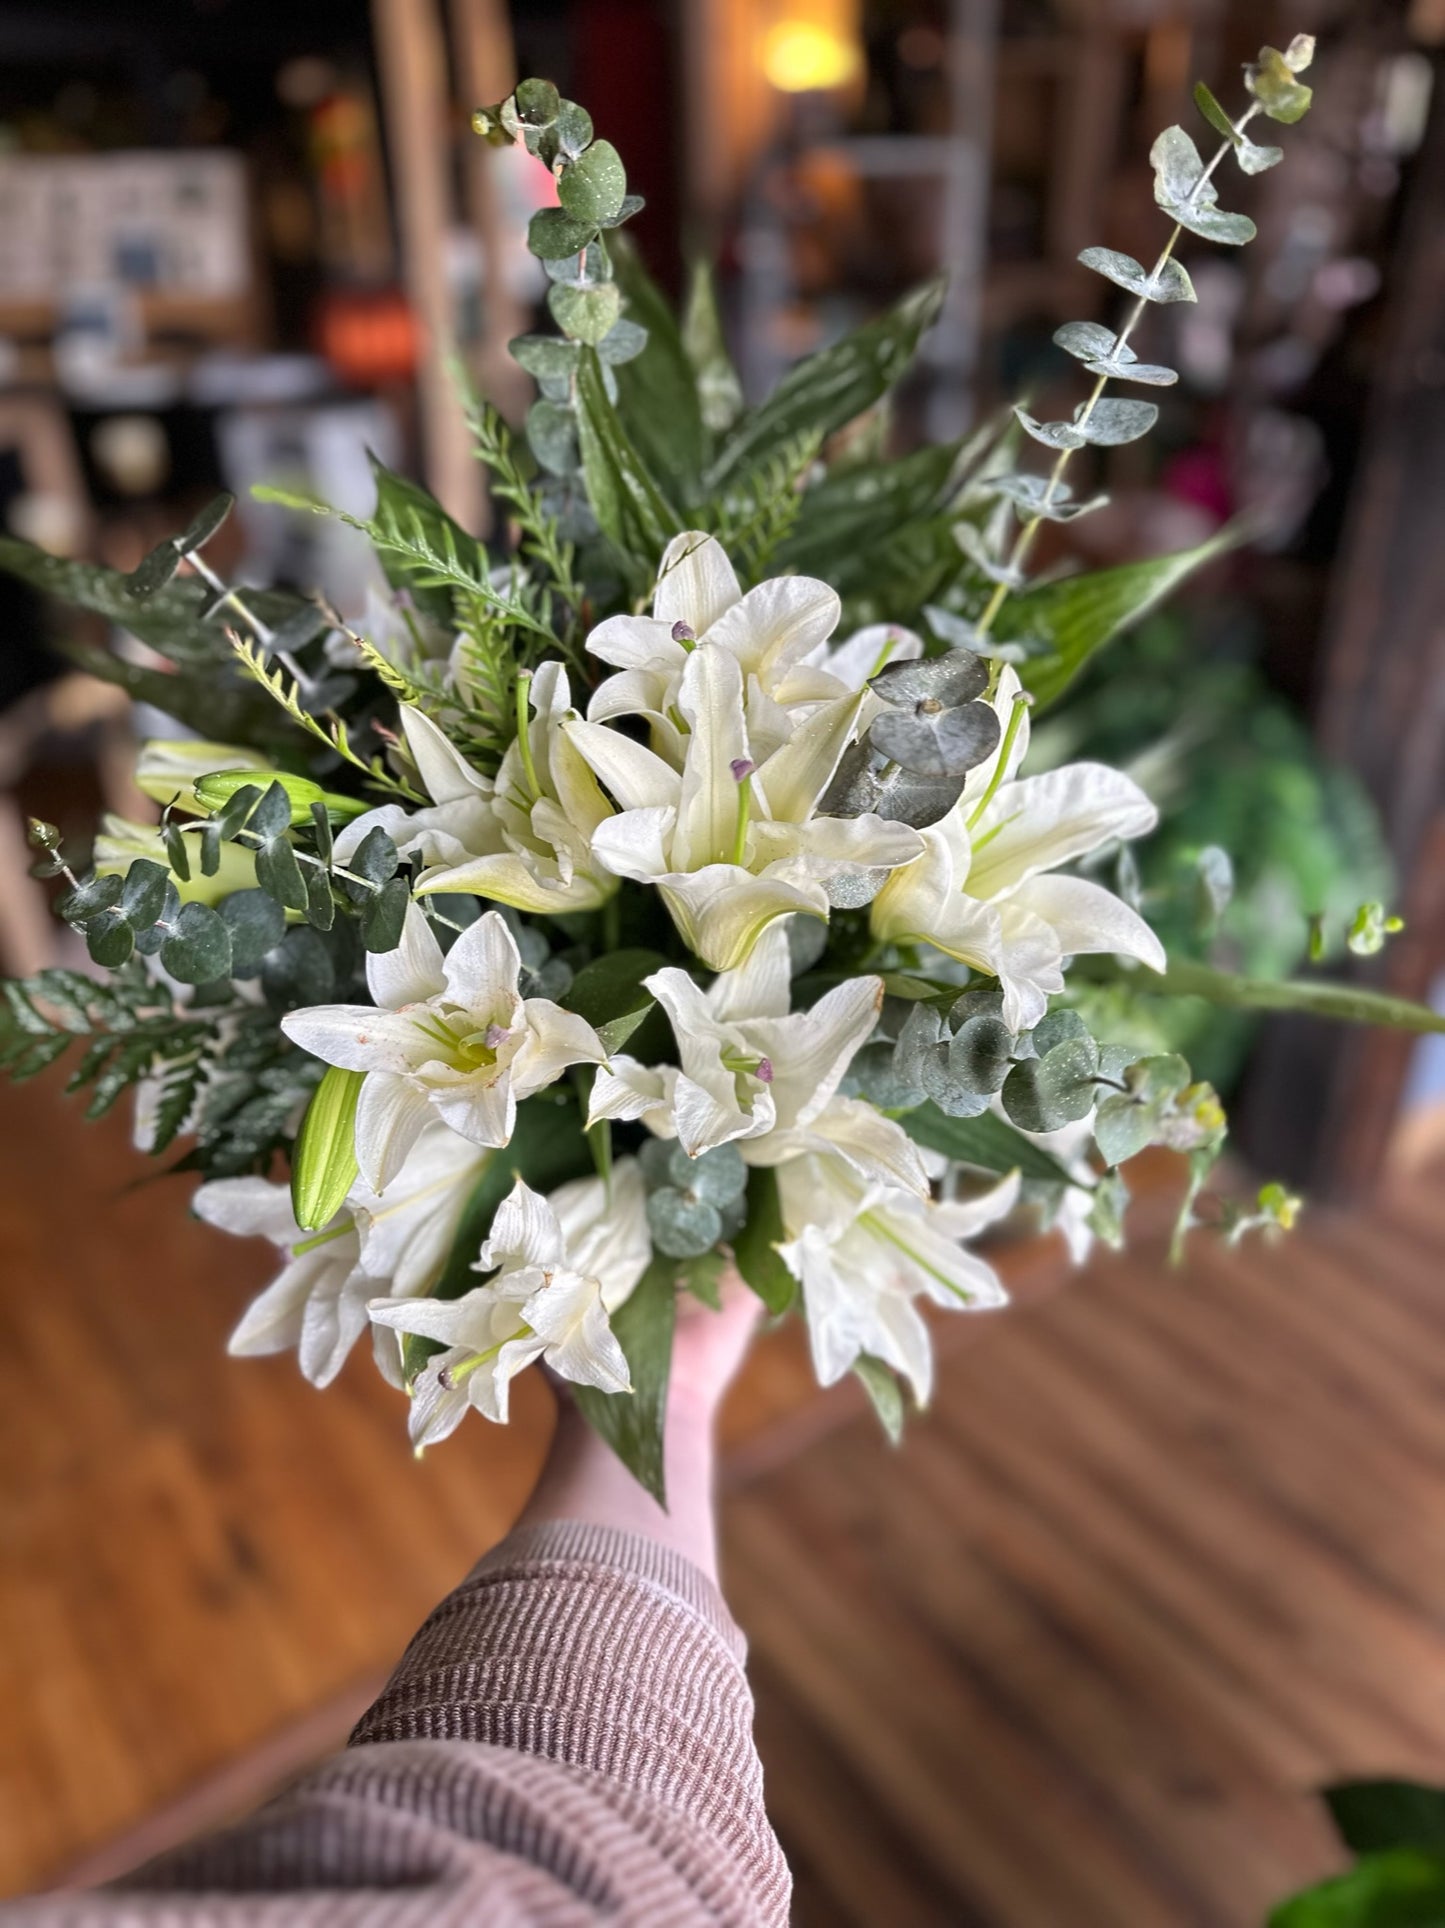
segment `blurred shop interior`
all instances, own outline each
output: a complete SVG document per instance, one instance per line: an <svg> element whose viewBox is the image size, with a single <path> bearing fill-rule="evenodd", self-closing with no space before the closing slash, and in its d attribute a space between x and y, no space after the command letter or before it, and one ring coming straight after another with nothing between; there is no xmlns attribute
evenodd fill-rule
<svg viewBox="0 0 1445 1928"><path fill-rule="evenodd" d="M648 206L632 229L656 278L676 294L697 256L716 261L729 342L748 397L939 268L950 275L943 319L880 430L895 448L956 437L1023 393L1041 413L1072 399L1072 367L1050 342L1062 319L1103 315L1104 284L1076 264L1091 243L1151 259L1159 238L1146 151L1159 128L1189 117L1193 78L1227 89L1262 39L1316 31L1315 111L1289 134L1289 165L1241 186L1260 241L1191 261L1198 303L1155 312L1152 348L1182 371L1154 436L1106 457L1111 510L1076 525L1050 565L1103 564L1187 546L1244 513L1258 531L1251 551L1212 568L1178 607L1115 646L1138 673L1112 682L1106 711L1086 683L1053 728L1057 756L1089 748L1150 770L1167 814L1154 862L1217 841L1237 856L1231 963L1270 976L1304 960L1311 918L1389 896L1409 926L1386 958L1347 964L1395 990L1430 997L1441 952L1438 648L1421 627L1442 563L1423 533L1445 422L1438 217L1445 200L1440 90L1443 0L1322 0L1311 10L1227 0L481 0L136 1L122 9L74 0L62 8L0 3L0 521L54 551L127 568L220 487L240 498L213 558L230 581L317 588L355 616L366 608L365 546L341 526L252 501L252 484L278 481L363 513L372 499L366 451L424 478L460 518L484 532L491 513L448 378L430 344L446 339L514 421L530 396L504 345L532 324L545 283L523 240L528 214L556 196L540 162L475 140L469 114L527 72L552 76L619 145ZM21 815L33 809L81 840L100 807L141 812L126 776L132 723L113 690L70 672L57 648L85 628L0 575L0 761L7 784L0 946L12 971L46 962L56 939L24 866ZM1408 1110L1445 1090L1438 1054L1389 1039L1370 1052L1294 1020L1272 1027L1247 1079L1240 1125L1288 1176L1341 1190L1369 1185ZM1224 1087L1238 1086L1253 1031L1243 1022L1188 1047ZM103 629L82 639L125 651L141 645Z"/></svg>

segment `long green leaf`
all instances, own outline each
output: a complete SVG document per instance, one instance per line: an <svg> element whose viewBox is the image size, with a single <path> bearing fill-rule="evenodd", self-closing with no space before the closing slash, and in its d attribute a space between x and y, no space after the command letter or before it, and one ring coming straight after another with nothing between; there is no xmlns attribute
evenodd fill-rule
<svg viewBox="0 0 1445 1928"><path fill-rule="evenodd" d="M123 573L100 565L54 556L19 537L0 535L0 568L69 604L101 616L126 630L179 665L205 666L209 673L221 662L230 668L230 650L225 630L241 626L234 610L225 607L211 614L217 599L213 590L196 576L178 576L155 593L142 599L132 595ZM246 590L245 606L273 629L306 606L301 599L285 591Z"/></svg>
<svg viewBox="0 0 1445 1928"><path fill-rule="evenodd" d="M595 350L584 349L577 376L577 411L578 432L587 496L600 527L625 560L630 560L640 578L651 580L670 537L681 532L681 520L656 483L607 396Z"/></svg>
<svg viewBox="0 0 1445 1928"><path fill-rule="evenodd" d="M898 1121L916 1142L961 1163L1002 1174L1018 1169L1023 1177L1077 1186L1081 1181L1049 1152L1004 1120L989 1111L971 1119L946 1116L931 1100L899 1117Z"/></svg>
<svg viewBox="0 0 1445 1928"><path fill-rule="evenodd" d="M747 413L724 443L705 481L709 492L722 488L809 432L832 434L876 402L906 369L925 330L936 318L943 300L945 282L940 276L923 284L886 313L837 344L813 354L788 372L767 402Z"/></svg>
<svg viewBox="0 0 1445 1928"><path fill-rule="evenodd" d="M485 581L491 568L485 548L458 524L427 489L387 468L374 454L368 455L377 493L373 522L404 543L422 534L428 547L439 555L455 556L466 573ZM408 590L422 609L441 623L452 620L452 589L439 585L401 549L378 551L378 558L388 582L395 588Z"/></svg>
<svg viewBox="0 0 1445 1928"><path fill-rule="evenodd" d="M1445 1855L1445 1788L1391 1778L1337 1783L1324 1789L1324 1797L1336 1829L1347 1846L1358 1855L1401 1846L1429 1849Z"/></svg>
<svg viewBox="0 0 1445 1928"><path fill-rule="evenodd" d="M180 667L173 673L150 664L134 664L106 650L66 641L62 652L83 672L126 690L135 701L145 703L206 738L245 746L273 754L296 754L305 739L273 700L249 679L239 681L230 667L208 663L203 672Z"/></svg>
<svg viewBox="0 0 1445 1928"><path fill-rule="evenodd" d="M773 1314L781 1314L791 1305L796 1291L795 1280L776 1250L784 1235L776 1171L770 1167L752 1167L749 1173L747 1188L748 1217L742 1229L732 1242L739 1274Z"/></svg>
<svg viewBox="0 0 1445 1928"><path fill-rule="evenodd" d="M678 1261L657 1255L627 1300L612 1316L612 1329L629 1363L632 1393L606 1394L593 1387L575 1386L572 1392L583 1415L658 1503L666 1507L664 1442L667 1395L676 1311Z"/></svg>
<svg viewBox="0 0 1445 1928"><path fill-rule="evenodd" d="M1000 640L1032 639L1046 644L1046 652L1026 659L1018 669L1022 682L1034 696L1036 711L1055 701L1097 652L1166 599L1187 577L1248 537L1248 526L1235 522L1194 549L1071 577L1018 593L1002 605L994 631Z"/></svg>
<svg viewBox="0 0 1445 1928"><path fill-rule="evenodd" d="M636 249L622 239L610 244L616 278L625 298L627 317L646 327L649 340L640 355L616 368L618 412L625 429L649 470L677 490L682 500L694 493L708 452L709 438L703 423L698 388L677 320L665 295L648 274Z"/></svg>
<svg viewBox="0 0 1445 1928"><path fill-rule="evenodd" d="M842 594L866 580L879 543L937 510L954 479L964 442L926 447L892 462L862 464L827 476L802 494L797 522L775 557L779 567L825 577ZM951 546L951 559L962 562L956 545Z"/></svg>
<svg viewBox="0 0 1445 1928"><path fill-rule="evenodd" d="M1141 967L1129 970L1090 959L1086 975L1115 977L1138 991L1153 995L1197 997L1215 1005L1260 1011L1293 1012L1343 1022L1376 1025L1418 1033L1445 1032L1445 1015L1411 1000L1348 984L1305 980L1271 980L1243 977L1186 959L1171 959L1164 974Z"/></svg>

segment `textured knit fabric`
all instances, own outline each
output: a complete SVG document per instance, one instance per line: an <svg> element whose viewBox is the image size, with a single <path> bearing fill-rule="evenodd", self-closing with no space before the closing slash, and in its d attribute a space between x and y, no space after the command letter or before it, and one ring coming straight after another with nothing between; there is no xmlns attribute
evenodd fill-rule
<svg viewBox="0 0 1445 1928"><path fill-rule="evenodd" d="M106 1891L46 1897L0 1909L0 1920L42 1928L172 1928L253 1923L256 1928L512 1928L512 1924L785 1924L789 1875L764 1813L742 1639L714 1585L690 1563L652 1540L565 1522L521 1530L500 1545L426 1620L381 1696L359 1723L347 1748L240 1825L166 1855Z"/></svg>

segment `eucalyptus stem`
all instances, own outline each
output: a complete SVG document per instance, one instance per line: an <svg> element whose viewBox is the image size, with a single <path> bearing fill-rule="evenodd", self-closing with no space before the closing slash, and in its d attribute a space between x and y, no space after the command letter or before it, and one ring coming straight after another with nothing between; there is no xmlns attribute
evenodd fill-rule
<svg viewBox="0 0 1445 1928"><path fill-rule="evenodd" d="M225 582L203 559L198 551L191 551L187 558L193 570L220 598L220 606L230 605L249 627L260 645L279 660L303 689L310 690L314 685L314 679L305 672L290 651L275 646L275 634L265 622L254 613L242 599L239 591Z"/></svg>
<svg viewBox="0 0 1445 1928"><path fill-rule="evenodd" d="M1039 508L1019 530L1005 565L1012 576L1020 572L1059 489L1069 461L1076 449L1062 448L1053 464ZM1138 296L1116 336L1111 355L1117 359L1137 327L1150 300L1146 293ZM997 583L976 627L978 636L987 636L1013 585L1006 581ZM1182 204L1191 207L1235 143L1223 140ZM1152 286L1169 262L1183 231L1182 224L1176 224L1147 278ZM1100 374L1074 425L1080 429L1087 426L1110 378ZM1255 100L1232 125L1237 137L1263 108Z"/></svg>

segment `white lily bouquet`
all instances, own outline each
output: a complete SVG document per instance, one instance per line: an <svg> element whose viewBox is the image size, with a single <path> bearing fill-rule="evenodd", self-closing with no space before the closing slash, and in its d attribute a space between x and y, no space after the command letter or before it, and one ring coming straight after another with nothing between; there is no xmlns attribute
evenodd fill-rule
<svg viewBox="0 0 1445 1928"><path fill-rule="evenodd" d="M988 1308L1004 1293L969 1241L1026 1201L1081 1240L1121 1238L1126 1160L1156 1142L1188 1154L1187 1225L1225 1130L1220 1104L1177 1055L1094 1036L1070 996L1085 966L1139 1002L1181 990L1235 1004L1280 1003L1424 1027L1431 1016L1345 987L1248 984L1201 966L1171 967L1119 863L1110 889L1098 867L1155 826L1156 808L1130 776L1094 761L1032 771L1029 722L1117 632L1220 548L1031 583L1023 568L1038 530L1096 508L1064 480L1071 457L1145 435L1158 409L1105 388L1175 381L1130 345L1150 307L1194 299L1176 249L1185 234L1242 245L1252 224L1219 208L1213 176L1228 155L1251 175L1281 159L1245 128L1305 112L1308 40L1252 64L1238 120L1197 92L1220 147L1208 165L1177 126L1155 144L1156 195L1173 231L1153 268L1100 248L1081 258L1132 299L1121 327L1074 321L1056 337L1093 379L1072 420L1041 422L1024 410L961 443L884 459L879 407L940 305L936 285L795 368L762 406L744 409L704 274L680 323L632 253L608 240L639 204L585 111L535 79L475 123L486 139L524 142L555 174L558 202L530 224L559 329L512 345L539 388L522 446L484 403L470 413L507 535L489 552L419 488L378 466L375 514L358 519L388 584L356 626L299 595L228 588L203 558L225 498L126 577L0 541L4 566L120 624L156 652L148 664L83 650L84 665L203 735L147 744L137 770L160 824L104 823L88 875L72 874L50 826L32 830L99 974L52 970L7 987L2 1058L18 1078L81 1046L71 1080L98 1114L134 1086L142 1141L157 1154L187 1136L197 1213L223 1230L271 1239L281 1267L232 1337L238 1354L297 1348L303 1373L324 1386L368 1331L383 1375L407 1392L418 1446L450 1434L470 1408L505 1422L512 1377L542 1359L651 1489L661 1493L661 1426L677 1292L713 1303L729 1263L774 1313L801 1312L821 1382L857 1370L890 1427L930 1393L930 1334L919 1307ZM1251 1208L1213 1203L1228 1232L1288 1222L1295 1201L1268 1185ZM1031 440L1053 456L1044 475L1018 462Z"/></svg>

